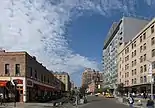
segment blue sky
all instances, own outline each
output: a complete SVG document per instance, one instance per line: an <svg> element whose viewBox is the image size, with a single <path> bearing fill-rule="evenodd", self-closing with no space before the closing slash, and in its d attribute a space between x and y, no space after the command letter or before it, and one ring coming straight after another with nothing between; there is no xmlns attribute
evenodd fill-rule
<svg viewBox="0 0 155 108"><path fill-rule="evenodd" d="M80 17L75 20L73 20L72 25L71 23L68 29L69 29L69 34L72 36L68 38L73 41L70 42L70 47L76 52L82 55L83 56L85 56L95 60L101 65L103 43L105 39L109 29L114 21L119 21L119 19L123 16L123 13L118 11L119 12L114 12L114 14L109 16L104 16L95 12L90 15L88 14L86 14ZM151 19L149 18L153 18L155 14L153 11L154 10L153 6L149 6L144 2L138 2L140 3L136 4L136 9L135 7L134 13L131 14L132 17L136 17L134 16L141 18L145 17ZM78 85L80 84L79 79L81 77L82 74L82 70L81 72L72 74L72 77ZM125 16L129 16L130 15L125 15L124 13ZM101 66L100 70L102 68ZM79 76L80 76L80 77L76 77ZM151 13L153 14L150 14Z"/></svg>
<svg viewBox="0 0 155 108"><path fill-rule="evenodd" d="M81 83L81 75L85 67L89 67L94 69L101 70L102 69L101 65L102 53L103 42L111 25L114 21L118 21L123 15L130 16L130 14L152 18L154 15L155 4L155 0L12 0L12 2L6 0L2 0L0 6L0 13L3 13L3 17L0 17L0 47L8 51L27 51L31 55L36 56L37 60L40 62L50 70L57 71L63 71L67 72L71 75L71 79L79 86Z"/></svg>

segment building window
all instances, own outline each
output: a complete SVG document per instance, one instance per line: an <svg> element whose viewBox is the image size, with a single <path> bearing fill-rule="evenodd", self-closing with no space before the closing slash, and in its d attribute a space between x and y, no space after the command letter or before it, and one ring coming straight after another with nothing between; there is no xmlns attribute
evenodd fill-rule
<svg viewBox="0 0 155 108"><path fill-rule="evenodd" d="M148 77L144 76L144 82L147 82L147 78Z"/></svg>
<svg viewBox="0 0 155 108"><path fill-rule="evenodd" d="M48 84L50 82L48 77Z"/></svg>
<svg viewBox="0 0 155 108"><path fill-rule="evenodd" d="M136 40L134 43L134 47L136 47Z"/></svg>
<svg viewBox="0 0 155 108"><path fill-rule="evenodd" d="M126 64L125 66L125 70L129 69L129 64Z"/></svg>
<svg viewBox="0 0 155 108"><path fill-rule="evenodd" d="M134 84L138 83L137 82L136 78L134 78Z"/></svg>
<svg viewBox="0 0 155 108"><path fill-rule="evenodd" d="M145 64L144 66L144 72L148 71L147 70L147 66Z"/></svg>
<svg viewBox="0 0 155 108"><path fill-rule="evenodd" d="M143 73L143 66L141 66L140 69L140 73Z"/></svg>
<svg viewBox="0 0 155 108"><path fill-rule="evenodd" d="M155 43L155 37L152 37L151 40L151 45L154 45Z"/></svg>
<svg viewBox="0 0 155 108"><path fill-rule="evenodd" d="M151 33L154 33L154 24L151 28Z"/></svg>
<svg viewBox="0 0 155 108"><path fill-rule="evenodd" d="M9 74L9 64L5 64L5 74Z"/></svg>
<svg viewBox="0 0 155 108"><path fill-rule="evenodd" d="M143 77L140 77L140 83L143 83Z"/></svg>
<svg viewBox="0 0 155 108"><path fill-rule="evenodd" d="M41 81L43 81L43 74L41 74Z"/></svg>
<svg viewBox="0 0 155 108"><path fill-rule="evenodd" d="M144 43L143 48L143 50L146 50L146 43Z"/></svg>
<svg viewBox="0 0 155 108"><path fill-rule="evenodd" d="M134 84L134 80L132 78L132 84Z"/></svg>
<svg viewBox="0 0 155 108"><path fill-rule="evenodd" d="M15 74L18 75L20 74L20 64L16 64L15 67Z"/></svg>
<svg viewBox="0 0 155 108"><path fill-rule="evenodd" d="M134 73L136 76L136 69L134 69Z"/></svg>
<svg viewBox="0 0 155 108"><path fill-rule="evenodd" d="M140 52L142 52L143 48L144 47L140 46Z"/></svg>
<svg viewBox="0 0 155 108"><path fill-rule="evenodd" d="M155 61L153 61L152 64L152 69L155 69Z"/></svg>
<svg viewBox="0 0 155 108"><path fill-rule="evenodd" d="M134 56L136 56L136 50L134 50Z"/></svg>
<svg viewBox="0 0 155 108"><path fill-rule="evenodd" d="M129 80L127 80L127 85L129 85Z"/></svg>
<svg viewBox="0 0 155 108"><path fill-rule="evenodd" d="M135 49L133 53L132 51L132 57L136 56L136 51Z"/></svg>
<svg viewBox="0 0 155 108"><path fill-rule="evenodd" d="M134 65L134 61L132 61L132 68Z"/></svg>
<svg viewBox="0 0 155 108"><path fill-rule="evenodd" d="M134 67L137 63L136 60L134 60Z"/></svg>
<svg viewBox="0 0 155 108"><path fill-rule="evenodd" d="M146 37L146 33L143 34L143 38L145 41Z"/></svg>
<svg viewBox="0 0 155 108"><path fill-rule="evenodd" d="M144 61L146 61L146 54L144 54Z"/></svg>
<svg viewBox="0 0 155 108"><path fill-rule="evenodd" d="M30 77L32 77L33 71L32 67L30 67Z"/></svg>
<svg viewBox="0 0 155 108"><path fill-rule="evenodd" d="M125 50L125 54L127 54L129 52L129 48L128 46Z"/></svg>
<svg viewBox="0 0 155 108"><path fill-rule="evenodd" d="M35 77L37 80L37 71L35 69Z"/></svg>
<svg viewBox="0 0 155 108"><path fill-rule="evenodd" d="M132 70L132 77L134 74L134 70Z"/></svg>
<svg viewBox="0 0 155 108"><path fill-rule="evenodd" d="M132 50L135 46L136 48L136 40L133 44L132 42Z"/></svg>
<svg viewBox="0 0 155 108"><path fill-rule="evenodd" d="M140 63L143 62L143 56L140 56Z"/></svg>
<svg viewBox="0 0 155 108"><path fill-rule="evenodd" d="M142 36L140 36L140 42L142 42Z"/></svg>
<svg viewBox="0 0 155 108"><path fill-rule="evenodd" d="M154 57L155 55L155 49L153 49L152 52L152 57Z"/></svg>
<svg viewBox="0 0 155 108"><path fill-rule="evenodd" d="M132 50L134 47L134 43L132 43Z"/></svg>
<svg viewBox="0 0 155 108"><path fill-rule="evenodd" d="M134 52L132 52L132 57L134 57Z"/></svg>

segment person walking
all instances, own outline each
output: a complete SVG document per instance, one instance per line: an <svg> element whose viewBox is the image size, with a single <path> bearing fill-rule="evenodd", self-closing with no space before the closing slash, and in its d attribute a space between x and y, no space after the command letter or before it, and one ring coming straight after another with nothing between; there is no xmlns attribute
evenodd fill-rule
<svg viewBox="0 0 155 108"><path fill-rule="evenodd" d="M130 94L128 101L129 101L129 107L131 108L135 108L133 107L134 101L134 99L132 95Z"/></svg>
<svg viewBox="0 0 155 108"><path fill-rule="evenodd" d="M147 107L148 108L154 108L154 102L151 98L151 95L148 100L146 105Z"/></svg>

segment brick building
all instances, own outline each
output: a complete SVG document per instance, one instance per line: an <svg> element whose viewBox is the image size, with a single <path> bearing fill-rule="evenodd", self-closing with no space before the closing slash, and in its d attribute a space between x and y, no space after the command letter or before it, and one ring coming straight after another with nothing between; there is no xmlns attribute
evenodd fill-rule
<svg viewBox="0 0 155 108"><path fill-rule="evenodd" d="M98 71L94 70L90 68L86 68L82 75L82 86L85 85L89 85L89 84L93 82L91 81L99 82L97 81L102 81L103 79L102 73L101 73Z"/></svg>
<svg viewBox="0 0 155 108"><path fill-rule="evenodd" d="M4 96L11 91L7 87L7 83L9 82L13 82L13 80L16 80L18 82L17 87L18 94L17 96L18 100L24 102L31 101L35 100L35 97L38 96L42 96L46 95L51 96L57 92L59 92L60 91L62 87L61 85L62 85L61 81L60 81L56 78L54 76L46 67L41 64L42 63L37 62L36 58L31 56L26 52L5 52L5 50L0 50L0 93L3 89L4 90L3 92Z"/></svg>

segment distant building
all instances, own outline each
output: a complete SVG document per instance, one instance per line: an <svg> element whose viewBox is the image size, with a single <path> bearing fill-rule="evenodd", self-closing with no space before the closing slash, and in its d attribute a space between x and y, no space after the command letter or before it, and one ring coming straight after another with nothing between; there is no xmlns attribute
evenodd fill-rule
<svg viewBox="0 0 155 108"><path fill-rule="evenodd" d="M71 90L71 86L70 77L68 73L64 72L56 72L55 71L54 76L64 83L65 85L65 91L70 91Z"/></svg>
<svg viewBox="0 0 155 108"><path fill-rule="evenodd" d="M74 90L75 86L74 82L72 80L71 82L71 90Z"/></svg>
<svg viewBox="0 0 155 108"><path fill-rule="evenodd" d="M117 61L118 49L122 44L127 42L133 38L149 21L145 20L139 19L128 17L124 17L118 22L114 22L107 35L107 39L104 41L103 54L103 64L104 82L104 88L107 88L112 90L116 89L117 79L118 76L117 71Z"/></svg>
<svg viewBox="0 0 155 108"><path fill-rule="evenodd" d="M98 82L99 81L103 81L103 77L101 72L100 74L100 72L90 68L86 68L83 73L82 76L82 86L87 85L88 86L91 82L92 84L92 81Z"/></svg>

